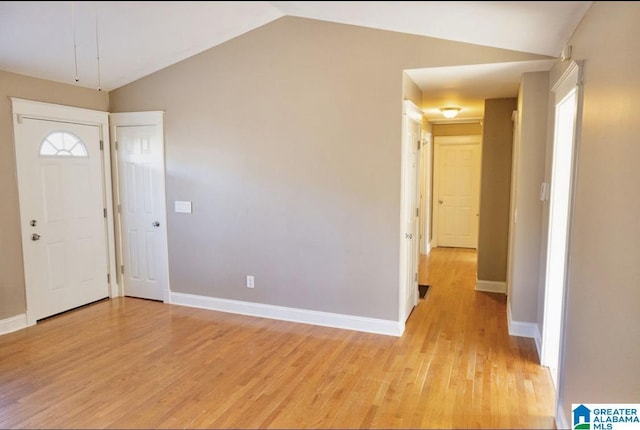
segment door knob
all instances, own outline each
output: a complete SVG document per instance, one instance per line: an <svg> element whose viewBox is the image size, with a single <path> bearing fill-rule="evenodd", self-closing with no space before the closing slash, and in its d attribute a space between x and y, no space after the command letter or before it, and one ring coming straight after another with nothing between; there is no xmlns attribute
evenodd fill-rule
<svg viewBox="0 0 640 430"><path fill-rule="evenodd" d="M160 225L161 224L157 221L154 221L152 224L153 227L159 227Z"/></svg>
<svg viewBox="0 0 640 430"><path fill-rule="evenodd" d="M406 239L412 239L412 234L406 233L405 236Z"/></svg>
<svg viewBox="0 0 640 430"><path fill-rule="evenodd" d="M38 234L35 233L31 235L31 239L32 241L36 241L40 240L40 237L42 237Z"/></svg>
<svg viewBox="0 0 640 430"><path fill-rule="evenodd" d="M439 205L440 204L443 204L444 203L443 200L438 200Z"/></svg>
<svg viewBox="0 0 640 430"><path fill-rule="evenodd" d="M34 227L37 225L37 221L35 220L31 220L30 223L31 226Z"/></svg>

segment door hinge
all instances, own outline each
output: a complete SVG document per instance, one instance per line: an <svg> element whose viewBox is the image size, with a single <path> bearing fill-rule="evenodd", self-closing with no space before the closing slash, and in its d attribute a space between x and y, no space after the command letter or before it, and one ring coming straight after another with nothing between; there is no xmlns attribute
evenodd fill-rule
<svg viewBox="0 0 640 430"><path fill-rule="evenodd" d="M104 145L102 140L100 140L100 150L103 151L104 149Z"/></svg>
<svg viewBox="0 0 640 430"><path fill-rule="evenodd" d="M417 143L417 149L420 150L421 146L421 140L418 140Z"/></svg>
<svg viewBox="0 0 640 430"><path fill-rule="evenodd" d="M119 204L118 203L117 208L118 213L121 213L121 205Z"/></svg>
<svg viewBox="0 0 640 430"><path fill-rule="evenodd" d="M121 274L124 274L124 265L121 265Z"/></svg>
<svg viewBox="0 0 640 430"><path fill-rule="evenodd" d="M117 141L113 142L115 143L115 149L117 152L118 148L118 142Z"/></svg>
<svg viewBox="0 0 640 430"><path fill-rule="evenodd" d="M111 282L110 274L107 274L107 281L109 285Z"/></svg>
<svg viewBox="0 0 640 430"><path fill-rule="evenodd" d="M107 218L107 209L105 208L103 208L103 214L104 218Z"/></svg>
<svg viewBox="0 0 640 430"><path fill-rule="evenodd" d="M419 208L416 208L416 217L419 217Z"/></svg>
<svg viewBox="0 0 640 430"><path fill-rule="evenodd" d="M418 282L418 273L415 273L414 276L414 282Z"/></svg>

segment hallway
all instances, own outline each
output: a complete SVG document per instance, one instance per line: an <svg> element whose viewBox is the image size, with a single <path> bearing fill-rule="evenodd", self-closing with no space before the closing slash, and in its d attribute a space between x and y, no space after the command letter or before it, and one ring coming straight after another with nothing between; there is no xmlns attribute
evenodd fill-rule
<svg viewBox="0 0 640 430"><path fill-rule="evenodd" d="M428 424L442 427L467 428L475 427L554 428L554 390L548 370L540 366L533 339L509 336L507 327L506 295L475 291L477 255L474 249L446 248L434 248L428 256L420 255L419 283L430 285L425 299L421 299L407 323L407 333L412 338L425 340L420 352L425 352L430 366L440 366L440 372L434 374L431 391L438 392L437 398L443 400L426 404L426 415L443 417Z"/></svg>

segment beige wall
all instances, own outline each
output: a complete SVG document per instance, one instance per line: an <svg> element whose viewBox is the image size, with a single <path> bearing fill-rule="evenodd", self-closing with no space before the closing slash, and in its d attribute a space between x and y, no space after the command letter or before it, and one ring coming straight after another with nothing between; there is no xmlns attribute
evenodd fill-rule
<svg viewBox="0 0 640 430"><path fill-rule="evenodd" d="M449 136L472 135L483 135L483 126L479 123L462 123L460 124L433 124L432 127L433 136Z"/></svg>
<svg viewBox="0 0 640 430"><path fill-rule="evenodd" d="M500 282L506 281L507 254L509 225L510 192L513 132L512 112L517 109L517 98L485 99L483 134L482 163L478 247L478 280Z"/></svg>
<svg viewBox="0 0 640 430"><path fill-rule="evenodd" d="M112 111L165 110L167 177L167 198L170 209L174 200L191 200L195 212L191 215L168 214L169 261L172 291L391 320L398 319L398 292L400 232L400 151L404 69L534 59L539 56L397 33L291 17L285 17L110 93ZM256 289L243 287L247 274L255 275Z"/></svg>
<svg viewBox="0 0 640 430"><path fill-rule="evenodd" d="M422 92L415 82L405 73L403 71L403 99L409 100L415 104L419 108L421 108L422 98Z"/></svg>
<svg viewBox="0 0 640 430"><path fill-rule="evenodd" d="M543 306L543 302L538 304L540 280L540 265L543 203L539 198L540 185L544 180L547 137L547 122L549 91L548 80L549 72L524 73L521 82L518 100L518 118L517 137L514 141L513 156L514 162L517 166L512 176L512 185L515 191L513 207L518 212L517 223L511 225L514 242L511 256L512 272L508 301L510 307L512 320L520 322L538 323L538 306Z"/></svg>
<svg viewBox="0 0 640 430"><path fill-rule="evenodd" d="M584 105L578 152L577 171L566 298L564 361L559 394L562 409L567 418L571 419L571 403L638 403L640 399L640 314L640 200L637 196L640 188L640 102L640 26L640 2L595 2L570 40L573 50L572 59L584 61ZM553 76L553 83L561 71L558 66Z"/></svg>
<svg viewBox="0 0 640 430"><path fill-rule="evenodd" d="M0 320L24 313L26 309L21 237L19 216L18 195L13 134L13 121L11 113L11 97L27 99L106 111L109 109L108 94L75 86L37 79L11 73L0 71L0 199L3 203L0 207Z"/></svg>

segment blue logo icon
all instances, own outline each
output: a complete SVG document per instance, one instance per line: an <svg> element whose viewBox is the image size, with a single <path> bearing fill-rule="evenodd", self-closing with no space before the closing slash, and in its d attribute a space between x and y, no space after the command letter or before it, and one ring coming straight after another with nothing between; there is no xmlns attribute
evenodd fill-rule
<svg viewBox="0 0 640 430"><path fill-rule="evenodd" d="M573 430L590 430L591 416L591 410L585 406L581 404L580 406L576 407L573 411Z"/></svg>

